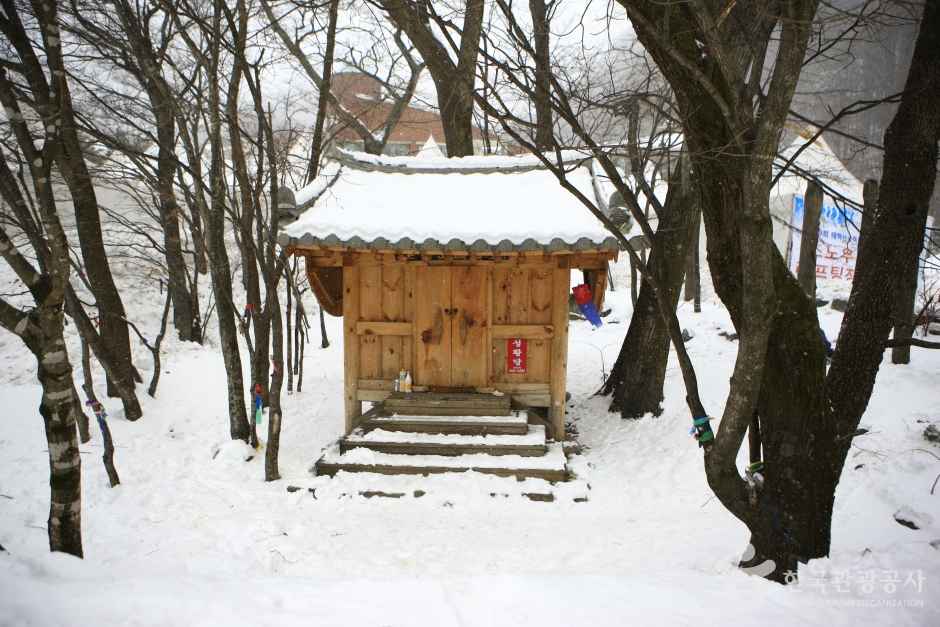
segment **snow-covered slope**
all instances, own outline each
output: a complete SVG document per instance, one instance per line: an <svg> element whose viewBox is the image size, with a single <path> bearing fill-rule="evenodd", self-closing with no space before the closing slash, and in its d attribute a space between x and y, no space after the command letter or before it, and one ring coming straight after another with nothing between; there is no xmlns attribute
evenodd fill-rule
<svg viewBox="0 0 940 627"><path fill-rule="evenodd" d="M280 456L283 480L263 483L263 456L229 441L221 360L214 345L188 348L169 338L158 398L141 397L146 416L135 424L122 420L119 403L108 401L122 486L110 490L100 459L100 437L82 447L85 560L48 553L45 526L48 504L48 472L37 386L30 382L35 365L4 335L0 398L6 414L0 437L0 562L0 625L481 625L826 625L940 625L940 551L940 494L930 494L940 467L940 448L921 438L927 420L940 420L940 354L915 350L912 366L884 365L864 424L871 432L855 440L836 500L832 558L810 563L801 585L785 588L741 573L734 565L747 541L746 529L721 507L707 488L675 364L669 363L665 412L661 417L625 422L606 412L607 400L592 396L615 358L630 316L624 261L614 271L619 291L607 295L615 310L597 332L581 321L571 323L569 378L573 397L569 411L586 451L571 463L589 487L587 503L540 503L500 493L518 493L514 480L474 476L399 479L398 487L424 489L425 496L388 499L341 496L357 490L356 477L313 478L307 469L342 430L342 350L339 320L329 319L330 349L307 348L304 392L286 397ZM701 315L682 304L681 323L696 334L689 344L710 413L720 415L737 344L718 335L733 329L721 305L707 295ZM126 285L132 317L156 316L160 301L154 285ZM841 315L824 307L821 321L830 338L836 335ZM893 517L898 510L918 520L919 530L900 526ZM149 355L137 352L144 379L149 378Z"/></svg>

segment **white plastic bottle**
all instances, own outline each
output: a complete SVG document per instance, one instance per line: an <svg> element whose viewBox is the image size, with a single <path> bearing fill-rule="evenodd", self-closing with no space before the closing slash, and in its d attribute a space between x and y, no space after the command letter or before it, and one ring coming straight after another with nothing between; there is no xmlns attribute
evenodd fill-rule
<svg viewBox="0 0 940 627"><path fill-rule="evenodd" d="M412 392L412 378L409 370L405 375L404 384L404 390L407 394Z"/></svg>

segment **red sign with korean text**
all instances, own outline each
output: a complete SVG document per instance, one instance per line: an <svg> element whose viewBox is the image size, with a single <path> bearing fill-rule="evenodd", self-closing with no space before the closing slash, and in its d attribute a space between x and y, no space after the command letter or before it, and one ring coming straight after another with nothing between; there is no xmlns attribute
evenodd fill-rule
<svg viewBox="0 0 940 627"><path fill-rule="evenodd" d="M527 340L518 338L507 339L507 373L514 374L525 374L527 371Z"/></svg>

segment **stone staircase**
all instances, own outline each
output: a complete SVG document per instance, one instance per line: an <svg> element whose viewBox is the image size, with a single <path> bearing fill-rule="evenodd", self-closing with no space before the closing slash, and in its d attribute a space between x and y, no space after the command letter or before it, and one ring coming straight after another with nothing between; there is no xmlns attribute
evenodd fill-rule
<svg viewBox="0 0 940 627"><path fill-rule="evenodd" d="M471 478L475 473L510 478L525 483L526 491L522 495L534 500L553 500L554 485L571 479L563 444L548 440L544 424L530 424L527 411L511 410L509 397L475 393L396 393L367 413L354 431L326 450L313 469L316 475L338 476L343 472L357 474L356 485L362 486L364 474L375 475L375 488L358 491L364 495L401 496L396 493L387 494L381 487L383 475L439 476L458 473Z"/></svg>

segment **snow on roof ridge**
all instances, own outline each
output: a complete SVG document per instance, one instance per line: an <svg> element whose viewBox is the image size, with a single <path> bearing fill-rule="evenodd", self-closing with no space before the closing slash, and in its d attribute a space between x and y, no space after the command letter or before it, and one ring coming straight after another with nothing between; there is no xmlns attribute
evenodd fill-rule
<svg viewBox="0 0 940 627"><path fill-rule="evenodd" d="M444 156L434 137L431 133L415 157L425 162L444 158Z"/></svg>
<svg viewBox="0 0 940 627"><path fill-rule="evenodd" d="M506 156L502 155L477 155L461 157L391 156L350 151L335 147L328 156L345 166L360 170L408 174L442 174L517 173L548 169L535 155ZM562 163L566 165L579 165L591 160L592 154L572 149L561 151Z"/></svg>

